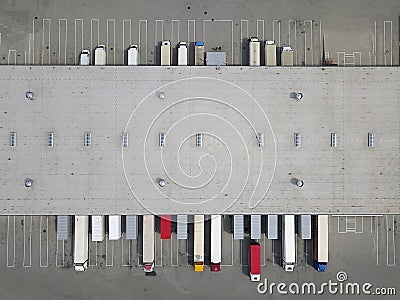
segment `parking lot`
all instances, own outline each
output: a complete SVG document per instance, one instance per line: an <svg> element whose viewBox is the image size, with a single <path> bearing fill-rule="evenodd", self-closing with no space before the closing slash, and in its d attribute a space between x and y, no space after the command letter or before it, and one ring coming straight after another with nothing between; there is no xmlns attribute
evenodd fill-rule
<svg viewBox="0 0 400 300"><path fill-rule="evenodd" d="M126 19L97 18L85 19L67 19L33 18L29 26L33 30L27 35L25 43L18 42L19 48L14 48L7 38L0 36L0 51L3 64L62 65L77 65L79 54L84 48L92 50L99 44L107 45L107 65L126 65L126 49L132 44L139 45L139 64L144 65L160 65L159 48L162 40L170 40L174 48L181 40L191 43L189 59L191 65L194 61L194 41L204 41L206 51L226 51L228 65L248 65L248 38L255 36L262 40L274 40L278 47L291 46L294 52L294 65L305 66L320 66L323 54L323 41L325 37L325 59L340 66L371 66L382 65L387 66L398 65L398 27L394 20L371 20L370 27L366 30L371 38L361 43L353 43L339 44L334 42L336 38L323 20L311 19L282 19L278 18L272 20L258 19L226 19L182 20L178 19L166 20L160 19L154 20L142 19L138 20ZM177 50L173 49L172 65L177 65ZM264 65L264 52L262 48L261 55L261 64Z"/></svg>
<svg viewBox="0 0 400 300"><path fill-rule="evenodd" d="M57 241L56 232L56 216L2 216L0 219L2 231L2 240L1 257L6 258L2 267L12 268L16 267L33 268L61 267L72 268L73 259L72 236L66 241ZM399 216L388 215L384 216L331 216L330 221L330 247L334 246L336 238L346 236L350 241L352 237L362 238L372 246L374 250L376 265L386 267L396 267L396 246L395 233L397 229L396 220ZM138 240L127 240L124 232L119 240L108 240L107 235L103 242L89 242L89 266L94 268L119 267L137 268L141 273L141 234L138 234ZM173 231L170 240L161 240L158 226L156 226L155 239L155 263L158 268L176 267L190 269L193 263L193 224L188 225L188 240L178 240L174 227L177 223L173 223ZM230 216L224 216L222 239L222 267L227 268L233 266L248 267L249 219L245 218L245 240L233 240L231 220ZM261 255L262 266L273 265L280 266L280 240L268 240L263 233L260 242L262 248ZM312 265L312 245L310 241L303 240L299 237L297 241L298 266ZM205 223L205 263L210 265L210 222ZM265 220L262 224L262 232L266 233Z"/></svg>

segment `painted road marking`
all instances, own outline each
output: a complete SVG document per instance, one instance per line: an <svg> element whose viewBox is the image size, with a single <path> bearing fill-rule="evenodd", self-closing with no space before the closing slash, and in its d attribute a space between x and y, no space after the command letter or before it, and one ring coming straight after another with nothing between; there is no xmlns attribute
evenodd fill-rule
<svg viewBox="0 0 400 300"><path fill-rule="evenodd" d="M39 248L39 252L40 267L48 267L48 249L49 245L48 240L48 216L40 216L40 220L39 243L40 243ZM41 246L45 246L44 250Z"/></svg>
<svg viewBox="0 0 400 300"><path fill-rule="evenodd" d="M395 217L394 215L387 215L385 216L386 230L386 242L387 254L387 258L386 262L387 266L396 266L395 257Z"/></svg>
<svg viewBox="0 0 400 300"><path fill-rule="evenodd" d="M15 265L15 216L7 216L7 267L14 267ZM10 261L10 255L11 257L11 264Z"/></svg>
<svg viewBox="0 0 400 300"><path fill-rule="evenodd" d="M180 41L179 31L180 27L180 21L178 20L172 20L171 28L172 26L171 35L171 44L174 45L179 43ZM176 31L176 34L173 33Z"/></svg>
<svg viewBox="0 0 400 300"><path fill-rule="evenodd" d="M90 25L91 27L90 34L91 32L91 37L90 39L91 43L91 47L90 51L93 51L95 47L99 46L100 40L99 34L100 36L99 27L99 19L91 19ZM95 41L95 45L93 45L93 41L94 37L96 39ZM93 57L93 61L94 63L94 59Z"/></svg>
<svg viewBox="0 0 400 300"><path fill-rule="evenodd" d="M8 53L8 65L12 65L11 64L15 65L17 64L16 60L17 56L17 54L16 50L9 50Z"/></svg>
<svg viewBox="0 0 400 300"><path fill-rule="evenodd" d="M106 26L106 42L107 60L107 64L110 65L115 65L115 51L116 53L115 44L115 19L107 19Z"/></svg>
<svg viewBox="0 0 400 300"><path fill-rule="evenodd" d="M257 20L257 27L256 34L258 38L262 41L266 40L265 39L265 24L264 20Z"/></svg>
<svg viewBox="0 0 400 300"><path fill-rule="evenodd" d="M272 27L272 38L275 42L275 43L279 48L281 45L281 20L273 20ZM278 42L275 41L279 40L278 41Z"/></svg>
<svg viewBox="0 0 400 300"><path fill-rule="evenodd" d="M29 217L24 216L24 224L23 228L24 232L24 240L23 245L24 243L23 266L26 267L31 267L31 262L32 262L31 258L32 254L32 216L27 216ZM27 228L27 226L29 230L26 233ZM28 251L29 255L26 255ZM28 226L27 225L27 219L28 221Z"/></svg>
<svg viewBox="0 0 400 300"><path fill-rule="evenodd" d="M83 49L84 45L83 38L83 19L75 19L74 30L74 63L77 64L78 64L78 58L79 54ZM80 39L76 39L79 35ZM92 51L92 49L88 50L91 51Z"/></svg>
<svg viewBox="0 0 400 300"><path fill-rule="evenodd" d="M123 49L122 54L122 61L124 65L126 62L125 55L125 51L132 43L132 23L130 19L128 20L124 19L123 21L123 25L122 44Z"/></svg>
<svg viewBox="0 0 400 300"><path fill-rule="evenodd" d="M240 53L241 65L247 65L248 63L246 59L245 60L244 50L245 52L247 48L248 50L248 45L247 41L249 37L248 20L241 20L240 31L240 42L241 46L240 49Z"/></svg>
<svg viewBox="0 0 400 300"><path fill-rule="evenodd" d="M189 43L194 42L196 41L196 37L195 20L188 20L187 27L188 25L188 41Z"/></svg>
<svg viewBox="0 0 400 300"><path fill-rule="evenodd" d="M314 64L313 57L313 21L311 20L305 20L304 23L304 62L306 66L309 65L313 66L312 65ZM308 32L309 29L309 34Z"/></svg>
<svg viewBox="0 0 400 300"><path fill-rule="evenodd" d="M141 65L147 65L147 54L148 32L148 21L146 20L139 20L139 44L140 54L139 61Z"/></svg>
<svg viewBox="0 0 400 300"><path fill-rule="evenodd" d="M58 64L62 64L66 65L67 63L67 27L68 29L67 19L59 19L59 37L58 43L59 47L58 56Z"/></svg>
<svg viewBox="0 0 400 300"><path fill-rule="evenodd" d="M105 239L106 247L106 266L109 267L113 267L114 265L114 240L109 240L108 235L108 233ZM111 247L111 255L109 252L109 247ZM111 257L111 261L110 263L110 259Z"/></svg>
<svg viewBox="0 0 400 300"><path fill-rule="evenodd" d="M298 58L297 43L297 24L295 20L289 20L288 23L288 30L289 34L288 45L291 46L294 52L294 65L297 65ZM293 39L292 37L293 31L294 33Z"/></svg>
<svg viewBox="0 0 400 300"><path fill-rule="evenodd" d="M383 36L383 44L384 64L385 66L389 65L392 66L393 64L393 30L392 21L384 21Z"/></svg>
<svg viewBox="0 0 400 300"><path fill-rule="evenodd" d="M131 262L131 255L130 257L131 249L131 245L130 240L126 240L126 233L122 233L121 240L121 265L126 267L130 267L132 265ZM128 255L127 263L125 263L125 259L124 254L126 251L127 249L128 254L127 257ZM125 246L126 250L125 248L124 250L124 241L126 241Z"/></svg>
<svg viewBox="0 0 400 300"><path fill-rule="evenodd" d="M42 59L41 63L42 65L46 64L50 65L51 63L50 58L51 60L51 20L49 19L43 19L42 26L42 55L41 59Z"/></svg>

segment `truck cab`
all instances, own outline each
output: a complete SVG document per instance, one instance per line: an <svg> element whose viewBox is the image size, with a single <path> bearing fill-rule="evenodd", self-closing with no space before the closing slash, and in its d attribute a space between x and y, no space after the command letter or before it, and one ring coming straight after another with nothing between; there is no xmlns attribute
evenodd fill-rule
<svg viewBox="0 0 400 300"><path fill-rule="evenodd" d="M82 50L82 52L80 54L79 61L79 65L89 65L90 63L90 51L88 50Z"/></svg>
<svg viewBox="0 0 400 300"><path fill-rule="evenodd" d="M143 269L145 273L149 273L154 272L154 262L150 263L144 263L143 265Z"/></svg>
<svg viewBox="0 0 400 300"><path fill-rule="evenodd" d="M204 262L195 262L194 265L194 271L197 272L203 272L204 270Z"/></svg>

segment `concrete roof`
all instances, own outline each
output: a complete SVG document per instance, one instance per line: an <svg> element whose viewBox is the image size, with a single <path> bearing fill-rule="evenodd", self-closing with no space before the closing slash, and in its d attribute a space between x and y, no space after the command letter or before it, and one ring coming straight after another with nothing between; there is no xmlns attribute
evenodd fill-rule
<svg viewBox="0 0 400 300"><path fill-rule="evenodd" d="M260 214L283 213L399 213L400 129L400 75L398 68L344 68L220 67L153 67L1 66L0 79L0 187L0 210L2 214L84 214L201 213L205 214L230 213ZM294 132L302 133L302 148L294 147ZM367 134L375 133L375 148L367 148ZM84 132L91 132L92 142L89 148L84 147ZM47 132L54 132L54 148L47 147ZM291 98L289 93L300 91L305 95L301 102ZM17 132L17 147L10 147L10 132ZM203 133L203 147L196 147L195 133ZM256 133L264 133L264 148L258 148ZM338 145L333 149L330 144L332 131L338 134ZM122 147L122 132L129 133L129 147ZM166 137L166 147L159 148L159 135L162 131ZM26 178L33 178L33 186L27 189L23 183ZM293 184L295 178L303 180L305 185L300 189ZM26 91L34 92L36 100L26 100ZM167 184L162 188L157 185L161 177ZM165 92L165 99L159 99L159 92Z"/></svg>

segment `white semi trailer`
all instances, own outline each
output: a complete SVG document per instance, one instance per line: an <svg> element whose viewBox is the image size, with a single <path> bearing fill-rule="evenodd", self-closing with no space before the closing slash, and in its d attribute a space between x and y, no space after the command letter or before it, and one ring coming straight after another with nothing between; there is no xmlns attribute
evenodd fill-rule
<svg viewBox="0 0 400 300"><path fill-rule="evenodd" d="M170 66L171 62L171 45L170 41L163 41L161 45L161 66Z"/></svg>
<svg viewBox="0 0 400 300"><path fill-rule="evenodd" d="M186 42L180 42L178 48L178 66L186 66L188 63L188 47Z"/></svg>
<svg viewBox="0 0 400 300"><path fill-rule="evenodd" d="M219 272L220 270L222 246L221 230L222 228L222 216L220 215L212 215L211 218L211 271L214 272Z"/></svg>
<svg viewBox="0 0 400 300"><path fill-rule="evenodd" d="M295 225L295 215L284 215L282 218L282 265L285 271L294 271L294 266L296 262L296 248Z"/></svg>
<svg viewBox="0 0 400 300"><path fill-rule="evenodd" d="M194 218L194 268L195 272L203 272L204 270L204 215L195 215Z"/></svg>
<svg viewBox="0 0 400 300"><path fill-rule="evenodd" d="M75 271L81 272L86 270L88 265L88 232L89 216L75 216L75 220L74 222L75 226L74 239L74 265Z"/></svg>
<svg viewBox="0 0 400 300"><path fill-rule="evenodd" d="M154 215L144 215L143 218L143 257L143 266L144 272L149 273L154 271L154 245L155 247L154 232L155 220Z"/></svg>
<svg viewBox="0 0 400 300"><path fill-rule="evenodd" d="M254 37L250 39L249 44L249 65L252 66L260 66L260 41L255 37Z"/></svg>

